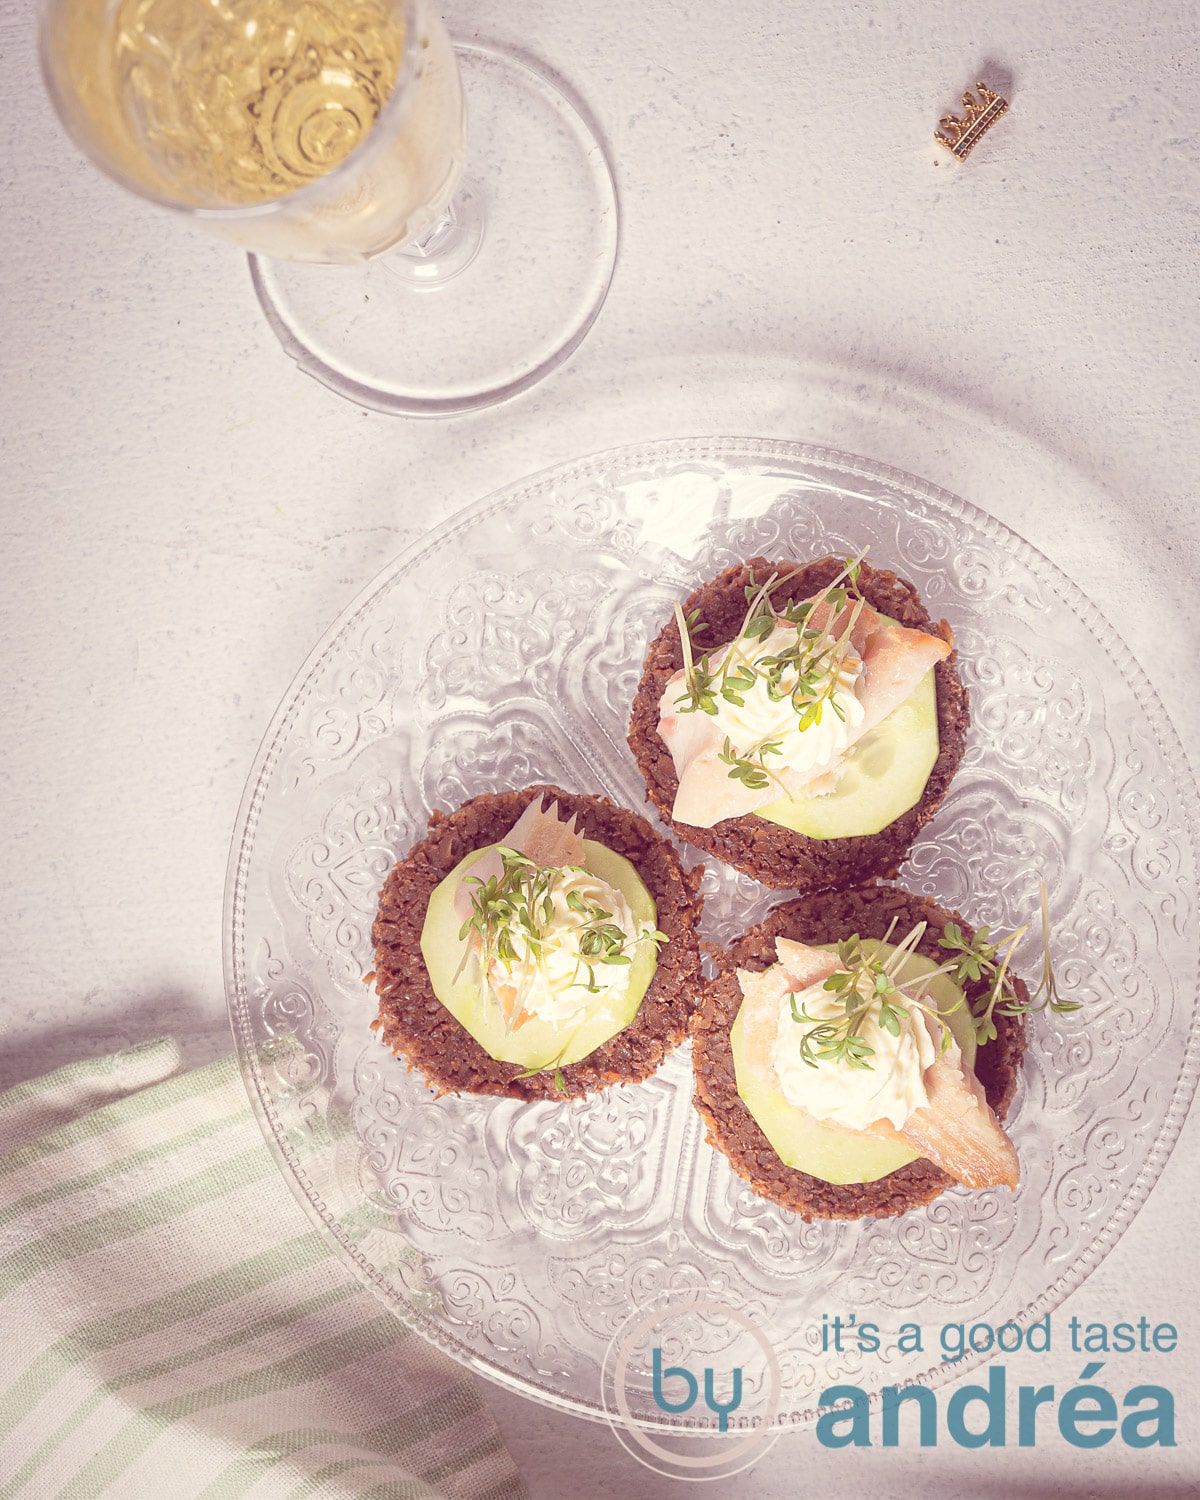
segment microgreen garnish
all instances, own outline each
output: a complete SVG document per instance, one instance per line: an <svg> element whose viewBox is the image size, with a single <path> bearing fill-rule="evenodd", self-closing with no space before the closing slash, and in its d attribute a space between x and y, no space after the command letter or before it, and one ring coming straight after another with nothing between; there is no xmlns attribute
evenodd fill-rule
<svg viewBox="0 0 1200 1500"><path fill-rule="evenodd" d="M542 866L518 851L500 847L503 873L486 879L468 875L463 883L478 887L470 895L471 915L460 927L459 940L468 944L457 973L461 973L472 951L478 955L481 973L481 1003L485 1009L494 994L511 1031L516 1023L521 1006L505 1005L496 991L495 970L509 969L529 956L540 970L544 968L545 950L556 917L555 897L570 875L578 873L579 867ZM575 890L566 891L565 906L584 920L576 926L579 958L569 987L579 985L592 995L602 991L596 977L597 966L620 966L632 963L629 949L644 941L659 945L667 941L667 935L655 929L645 930L631 940L609 910Z"/></svg>
<svg viewBox="0 0 1200 1500"><path fill-rule="evenodd" d="M1039 984L1030 1000L1022 1001L1013 984L1009 970L1013 949L1029 929L1027 924L993 945L987 925L978 929L972 942L968 944L957 924L948 923L938 945L958 954L949 971L955 983L984 980L989 984L988 992L973 1008L976 1036L981 1044L998 1036L993 1014L1017 1016L1037 1013L1047 1009L1054 1013L1067 1013L1081 1008L1079 1002L1062 999L1058 993L1056 977L1049 957L1049 922L1047 889L1044 881L1039 883L1040 910L1043 944L1042 970Z"/></svg>
<svg viewBox="0 0 1200 1500"><path fill-rule="evenodd" d="M1041 982L1031 999L1022 1001L1009 972L1012 951L1029 929L1026 925L993 944L986 925L968 943L957 923L947 923L938 943L954 955L929 972L901 980L896 977L909 955L914 952L927 926L919 922L887 956L868 957L857 934L837 944L839 969L824 982L823 989L838 998L843 1010L831 1018L815 1017L791 995L792 1019L806 1028L800 1039L800 1058L812 1067L828 1061L856 1068L873 1068L874 1049L860 1036L864 1023L873 1013L882 1028L894 1037L900 1034L901 1020L917 1008L940 1027L940 1051L947 1050L952 1036L945 1019L956 1007L941 1010L924 998L932 978L945 973L959 988L968 982L988 982L988 992L971 1003L970 1014L979 1045L997 1037L994 1015L1019 1016L1046 1010L1061 1014L1081 1008L1078 1002L1061 999L1049 955L1049 924L1047 892L1043 881L1040 890L1043 953ZM894 920L882 941L889 942L896 924Z"/></svg>
<svg viewBox="0 0 1200 1500"><path fill-rule="evenodd" d="M853 1068L873 1069L874 1049L860 1034L866 1020L873 1015L891 1036L900 1036L901 1022L915 1008L927 1013L941 1027L940 1050L948 1048L951 1034L940 1010L923 999L931 974L900 980L897 976L925 932L926 923L918 923L888 955L868 956L857 933L837 944L839 969L824 981L823 991L836 996L844 1009L832 1018L815 1017L797 1002L796 994L790 997L793 1020L806 1027L800 1039L800 1057L807 1064L816 1068L822 1062L840 1063ZM882 941L888 942L895 927L894 920Z"/></svg>
<svg viewBox="0 0 1200 1500"><path fill-rule="evenodd" d="M762 740L745 756L738 755L727 735L718 759L732 768L729 773L730 779L738 779L751 791L765 790L773 778L765 763L765 756L782 754L779 740Z"/></svg>
<svg viewBox="0 0 1200 1500"><path fill-rule="evenodd" d="M531 1068L515 1075L513 1081L522 1081L549 1072L553 1067L553 1084L556 1091L564 1098L569 1098L569 1092L561 1066L555 1066L552 1062L542 1066Z"/></svg>
<svg viewBox="0 0 1200 1500"><path fill-rule="evenodd" d="M681 605L674 606L683 659L683 692L674 702L679 713L718 714L720 700L743 709L746 693L761 683L770 703L791 703L800 733L820 723L827 706L842 720L845 716L837 696L851 649L851 635L866 604L856 589L863 553L846 559L836 577L809 602L788 602L778 611L770 597L804 570L799 567L781 576L775 572L760 586L752 573L744 592L747 609L736 634L725 648L720 665L714 664L712 651L695 658L694 638L706 626L696 622L696 609L685 617ZM729 775L754 791L764 791L775 777L765 763L767 756L781 754L778 741L769 738L751 746L734 746L727 736L720 760L730 766ZM767 639L781 621L796 627L796 642L773 654L756 655L754 648Z"/></svg>

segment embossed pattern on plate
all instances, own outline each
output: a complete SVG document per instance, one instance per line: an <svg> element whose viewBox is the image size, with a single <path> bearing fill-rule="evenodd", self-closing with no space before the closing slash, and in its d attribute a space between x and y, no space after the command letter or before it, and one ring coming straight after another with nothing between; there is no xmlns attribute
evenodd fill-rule
<svg viewBox="0 0 1200 1500"><path fill-rule="evenodd" d="M404 555L355 602L309 658L274 718L250 777L232 850L226 901L226 988L249 1094L286 1178L339 1253L393 1310L459 1359L555 1405L597 1417L604 1347L630 1311L672 1287L706 1289L768 1314L791 1378L790 1423L810 1420L823 1385L849 1377L870 1388L964 1372L917 1352L869 1362L818 1352L813 1330L826 1308L852 1306L892 1333L907 1317L1027 1322L1056 1305L1104 1256L1143 1201L1176 1137L1197 1081L1196 802L1185 760L1161 706L1117 635L1063 574L993 519L921 481L845 455L777 442L715 439L617 451L536 477L466 511ZM974 713L968 751L949 796L902 870L902 882L999 929L1028 920L1040 876L1049 884L1057 968L1086 1011L1037 1019L1011 1123L1024 1171L1018 1192L955 1190L901 1220L807 1224L755 1196L703 1142L684 1048L649 1083L562 1105L434 1096L373 1040L368 973L374 895L388 866L419 836L431 809L543 779L643 807L643 783L625 744L626 722L645 647L682 591L755 553L803 558L868 546L876 564L894 566L955 629ZM713 863L705 875L705 937L727 941L780 898ZM1037 944L1025 940L1017 967L1034 965Z"/></svg>

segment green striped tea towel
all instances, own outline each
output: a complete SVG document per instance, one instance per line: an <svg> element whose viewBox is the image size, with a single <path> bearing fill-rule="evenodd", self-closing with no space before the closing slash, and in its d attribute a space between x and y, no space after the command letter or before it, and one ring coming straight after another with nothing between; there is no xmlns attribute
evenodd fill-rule
<svg viewBox="0 0 1200 1500"><path fill-rule="evenodd" d="M520 1500L524 1488L472 1377L404 1327L330 1254L277 1171L252 1115L233 1059L183 1073L177 1048L166 1040L69 1068L0 1095L0 1500L236 1500L418 1500Z"/></svg>

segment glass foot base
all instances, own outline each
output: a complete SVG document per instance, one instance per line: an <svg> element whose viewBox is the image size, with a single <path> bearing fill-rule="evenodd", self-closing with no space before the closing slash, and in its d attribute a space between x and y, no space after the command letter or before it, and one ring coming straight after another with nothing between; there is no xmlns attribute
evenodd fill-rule
<svg viewBox="0 0 1200 1500"><path fill-rule="evenodd" d="M467 164L449 215L419 241L357 266L314 265L249 256L253 283L271 326L300 368L342 395L371 409L415 416L447 416L486 407L526 390L562 363L585 336L605 299L617 259L618 211L612 170L603 146L572 104L546 78L516 58L474 45L455 44L469 112Z"/></svg>

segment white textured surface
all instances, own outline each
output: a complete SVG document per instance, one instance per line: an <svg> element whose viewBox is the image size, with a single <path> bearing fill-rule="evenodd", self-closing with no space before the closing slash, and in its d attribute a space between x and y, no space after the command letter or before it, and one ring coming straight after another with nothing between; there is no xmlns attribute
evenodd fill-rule
<svg viewBox="0 0 1200 1500"><path fill-rule="evenodd" d="M1198 268L1200 133L1193 8L959 3L840 4L668 7L469 6L458 0L447 16L458 35L527 46L578 90L609 137L618 171L626 237L611 298L584 347L546 386L506 408L445 424L410 424L354 410L291 369L261 319L239 255L120 193L73 153L36 85L30 17L11 2L0 16L2 245L8 285L3 316L3 780L7 827L1 1085L154 1033L176 1032L195 1062L228 1050L220 974L220 902L230 829L257 740L292 673L329 620L403 544L461 504L535 469L612 444L705 431L818 440L910 469L990 510L1055 559L1116 620L1190 746L1200 733L1192 649L1200 623ZM1112 1255L1055 1318L1172 1320L1181 1332L1176 1355L1110 1357L1110 1389L1158 1379L1177 1392L1181 1446L1140 1455L1117 1445L1089 1454L1047 1437L1035 1449L823 1452L810 1435L785 1439L747 1479L705 1491L783 1497L869 1485L878 1497L972 1492L985 1495L1188 1494L1200 1483L1199 1130L1193 1117L1148 1204ZM565 1471L592 1496L672 1492L624 1455L606 1429L555 1417L499 1390L490 1397L535 1497L560 1494ZM962 167L931 144L935 118L982 71L1008 89L1012 111ZM1082 1357L1009 1358L1010 1381L1072 1384Z"/></svg>

